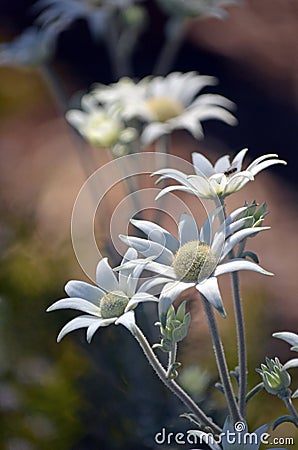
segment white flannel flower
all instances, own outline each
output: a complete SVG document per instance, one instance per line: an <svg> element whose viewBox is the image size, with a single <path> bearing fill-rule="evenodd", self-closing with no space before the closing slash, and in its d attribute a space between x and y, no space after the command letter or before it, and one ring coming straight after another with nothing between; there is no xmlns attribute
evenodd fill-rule
<svg viewBox="0 0 298 450"><path fill-rule="evenodd" d="M125 10L136 2L142 0L39 0L34 7L35 11L42 11L37 19L37 23L47 28L56 30L58 33L67 28L75 21L82 18L86 20L92 33L96 37L101 36L107 28L111 15L116 11Z"/></svg>
<svg viewBox="0 0 298 450"><path fill-rule="evenodd" d="M69 123L76 128L83 137L93 145L100 147L106 147L110 148L118 144L128 144L136 138L137 131L131 127L126 127L120 118L114 113L98 105L96 101L92 95L88 94L83 96L81 102L83 110L69 110L66 114L66 118Z"/></svg>
<svg viewBox="0 0 298 450"><path fill-rule="evenodd" d="M151 175L161 175L157 182L167 178L175 180L180 184L167 187L161 190L157 197L157 199L169 192L178 190L190 193L200 198L211 199L224 198L233 193L238 191L250 181L254 180L254 176L266 168L275 164L287 164L284 160L276 159L278 154L266 154L254 160L246 169L242 170L242 165L243 159L248 149L242 149L234 158L231 163L229 155L225 155L218 159L213 166L205 156L199 153L193 153L192 158L195 175L187 175L178 170L169 168L158 170Z"/></svg>
<svg viewBox="0 0 298 450"><path fill-rule="evenodd" d="M225 258L234 247L242 240L270 227L245 227L251 220L250 216L238 220L238 215L247 208L243 207L236 210L221 224L217 231L213 234L213 222L223 209L218 208L212 212L200 230L192 216L187 214L181 216L178 226L178 240L166 230L152 222L140 220L131 220L132 224L145 233L149 239L120 235L121 240L147 258L128 262L124 267L130 267L144 265L146 269L158 274L158 277L148 282L151 287L164 284L160 297L159 310L161 321L164 322L168 309L178 295L185 290L193 286L225 317L225 312L218 285L217 276L227 273L242 270L251 270L267 275L273 275L257 264L241 258L234 258L224 262ZM147 283L145 288L149 288Z"/></svg>
<svg viewBox="0 0 298 450"><path fill-rule="evenodd" d="M23 66L31 67L43 64L49 61L53 54L55 45L55 36L51 32L44 30L40 30L34 27L30 27L21 34L15 38L12 42L0 44L0 66Z"/></svg>
<svg viewBox="0 0 298 450"><path fill-rule="evenodd" d="M228 16L227 12L224 8L230 5L236 5L241 3L241 0L158 0L158 2L167 14L176 16L205 17L216 17L222 19Z"/></svg>
<svg viewBox="0 0 298 450"><path fill-rule="evenodd" d="M87 341L90 342L93 336L99 327L105 327L111 324L121 324L125 326L129 329L135 324L134 317L134 312L132 311L138 303L149 301L158 301L157 298L137 288L137 284L143 267L137 267L132 271L124 269L119 272L118 280L108 262L106 257L98 263L96 274L97 287L86 282L73 280L68 282L65 287L66 292L70 298L61 299L56 302L47 309L47 312L60 309L72 309L79 310L87 314L82 315L73 319L64 326L57 337L58 343L65 335L74 330L82 328L87 328ZM129 249L124 256L122 264L137 257L137 252L133 249Z"/></svg>
<svg viewBox="0 0 298 450"><path fill-rule="evenodd" d="M204 136L201 121L209 119L217 119L234 126L237 122L235 118L227 109L233 109L234 103L222 96L214 94L197 95L206 86L216 84L217 80L213 77L200 75L195 72L182 73L174 72L164 77L160 76L154 77L147 77L136 83L121 80L110 87L97 87L93 94L98 100L119 110L125 119L138 118L145 123L141 138L144 144L149 144L163 135L171 133L174 129L187 129L197 140Z"/></svg>

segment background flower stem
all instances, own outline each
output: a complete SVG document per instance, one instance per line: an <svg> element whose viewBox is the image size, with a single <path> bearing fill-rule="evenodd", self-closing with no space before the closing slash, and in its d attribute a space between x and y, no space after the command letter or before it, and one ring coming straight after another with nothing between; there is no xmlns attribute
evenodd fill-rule
<svg viewBox="0 0 298 450"><path fill-rule="evenodd" d="M178 18L180 19L169 19L166 28L166 36L164 44L157 59L155 66L153 70L153 75L164 75L168 73L171 69L184 39L185 33L185 23L184 19Z"/></svg>
<svg viewBox="0 0 298 450"><path fill-rule="evenodd" d="M240 292L239 277L238 272L232 272L230 276L231 276L231 283L233 296L235 317L236 321L237 337L238 364L239 366L239 391L238 398L240 414L244 420L246 416L246 399L247 377L247 354L246 345L245 326L241 295ZM228 258L232 259L235 257L233 249L229 253ZM223 209L224 213L224 219L226 219L226 211L224 203L222 202Z"/></svg>
<svg viewBox="0 0 298 450"><path fill-rule="evenodd" d="M129 329L141 347L150 364L160 379L183 403L196 417L203 427L207 427L217 434L221 432L221 429L209 418L183 389L173 380L167 377L167 373L157 358L149 343L144 335L137 325L135 325Z"/></svg>
<svg viewBox="0 0 298 450"><path fill-rule="evenodd" d="M298 414L294 406L290 397L286 397L284 398L283 399L285 404L287 408L294 418L296 422L297 427L298 425Z"/></svg>
<svg viewBox="0 0 298 450"><path fill-rule="evenodd" d="M224 351L219 332L213 310L210 304L202 294L201 296L204 308L208 323L214 351L218 369L220 377L224 390L229 410L229 412L234 423L242 419L239 411L233 390L224 352Z"/></svg>

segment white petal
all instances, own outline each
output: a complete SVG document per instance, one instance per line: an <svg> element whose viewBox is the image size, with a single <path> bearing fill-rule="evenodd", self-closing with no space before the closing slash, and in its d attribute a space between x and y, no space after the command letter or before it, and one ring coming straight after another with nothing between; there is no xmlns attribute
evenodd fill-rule
<svg viewBox="0 0 298 450"><path fill-rule="evenodd" d="M248 237L258 233L260 231L262 231L270 229L270 227L256 227L252 228L248 228L238 231L226 240L221 256L221 260L240 242L247 238Z"/></svg>
<svg viewBox="0 0 298 450"><path fill-rule="evenodd" d="M270 276L274 275L272 273L267 271L260 266L253 262L240 258L236 258L221 264L217 266L214 272L214 276L218 276L227 273L242 270L249 270L257 272L266 275L270 275Z"/></svg>
<svg viewBox="0 0 298 450"><path fill-rule="evenodd" d="M230 159L229 155L225 155L223 156L217 160L214 166L215 173L216 172L225 173L230 167L231 166Z"/></svg>
<svg viewBox="0 0 298 450"><path fill-rule="evenodd" d="M158 302L159 300L154 296L150 294L143 292L138 292L131 298L127 305L125 309L125 313L126 312L132 309L137 305L140 303L146 302L149 301Z"/></svg>
<svg viewBox="0 0 298 450"><path fill-rule="evenodd" d="M170 282L164 286L160 295L159 304L159 314L160 320L163 326L165 326L167 313L169 308L178 296L181 293L187 289L194 286L196 283L174 282Z"/></svg>
<svg viewBox="0 0 298 450"><path fill-rule="evenodd" d="M221 296L219 289L217 280L215 276L213 276L196 285L196 289L201 293L210 304L216 308L223 317L226 317L226 313L223 304Z"/></svg>
<svg viewBox="0 0 298 450"><path fill-rule="evenodd" d="M136 220L132 219L131 222L135 227L139 229L143 232L152 240L160 244L164 245L173 252L177 251L179 247L179 243L175 237L173 236L166 230L160 226L152 222L143 220Z"/></svg>
<svg viewBox="0 0 298 450"><path fill-rule="evenodd" d="M87 334L86 336L88 343L90 343L95 333L98 329L98 328L103 327L109 326L111 324L116 322L117 318L115 317L116 318L102 319L98 320L90 325L89 326L87 330Z"/></svg>
<svg viewBox="0 0 298 450"><path fill-rule="evenodd" d="M192 154L192 160L196 174L202 177L208 177L215 173L214 167L212 165L208 159L203 155L199 153L195 152L193 153Z"/></svg>
<svg viewBox="0 0 298 450"><path fill-rule="evenodd" d="M104 294L104 292L102 291L97 287L83 281L71 280L65 286L65 290L68 296L71 297L75 297L85 299L92 302L96 304L98 304L99 299L101 299Z"/></svg>
<svg viewBox="0 0 298 450"><path fill-rule="evenodd" d="M118 279L119 281L119 289L124 292L127 292L128 278L130 274L131 270L129 269L123 269L119 271ZM135 260L136 259L138 255L136 250L132 248L129 248L124 255L122 261L121 260L121 265L123 265L127 262L131 260Z"/></svg>
<svg viewBox="0 0 298 450"><path fill-rule="evenodd" d="M199 240L200 234L198 227L195 220L191 215L185 213L180 216L178 227L178 233L180 245L181 246L188 242L196 240Z"/></svg>
<svg viewBox="0 0 298 450"><path fill-rule="evenodd" d="M99 318L94 317L94 316L83 315L78 317L77 317L68 322L61 330L57 338L57 342L60 342L65 335L74 330L87 327L91 325L93 323L98 322Z"/></svg>
<svg viewBox="0 0 298 450"><path fill-rule="evenodd" d="M223 219L223 217L224 212L223 211L223 207L221 206L212 211L208 216L201 229L200 236L200 241L203 242L208 243L206 244L211 245L212 239L212 230L214 221L217 216L222 216Z"/></svg>
<svg viewBox="0 0 298 450"><path fill-rule="evenodd" d="M140 287L138 291L140 293L150 291L148 290L153 289L157 288L157 287L169 282L169 279L164 277L154 277L156 278L152 278L144 282ZM156 294L155 290L154 291ZM160 293L159 291L158 294Z"/></svg>
<svg viewBox="0 0 298 450"><path fill-rule="evenodd" d="M273 165L277 164L281 164L285 165L287 164L286 161L277 159L278 160L271 160L265 161L250 169L251 173L254 175L255 175L266 168Z"/></svg>
<svg viewBox="0 0 298 450"><path fill-rule="evenodd" d="M140 278L140 276L145 268L142 264L138 264L129 275L127 281L127 286L124 290L124 292L126 292L129 297L135 294L136 289Z"/></svg>
<svg viewBox="0 0 298 450"><path fill-rule="evenodd" d="M171 130L166 123L161 123L153 122L146 126L141 136L141 140L144 145L149 144L153 142L159 138L161 136L165 134L168 134Z"/></svg>
<svg viewBox="0 0 298 450"><path fill-rule="evenodd" d="M116 320L115 325L119 325L120 324L126 327L127 329L133 333L135 325L135 316L133 311L132 310L125 313Z"/></svg>
<svg viewBox="0 0 298 450"><path fill-rule="evenodd" d="M66 114L66 120L74 127L80 130L83 128L86 122L87 114L79 110L69 110Z"/></svg>
<svg viewBox="0 0 298 450"><path fill-rule="evenodd" d="M236 168L238 172L241 171L243 160L248 150L249 149L245 148L238 152L238 153L234 158L232 162L231 166Z"/></svg>
<svg viewBox="0 0 298 450"><path fill-rule="evenodd" d="M113 271L108 262L107 258L103 258L98 264L97 266L96 273L96 279L98 286L102 288L107 292L109 292L115 290L119 290L119 287L117 279Z"/></svg>
<svg viewBox="0 0 298 450"><path fill-rule="evenodd" d="M187 181L189 182L189 187L193 189L198 197L207 198L212 198L217 195L217 191L213 188L209 180L201 176L197 175L191 175L187 177Z"/></svg>
<svg viewBox="0 0 298 450"><path fill-rule="evenodd" d="M181 191L192 194L195 194L195 192L193 189L182 186L168 186L160 191L160 193L156 196L155 200L158 200L163 196L168 193L176 190Z"/></svg>
<svg viewBox="0 0 298 450"><path fill-rule="evenodd" d="M151 176L161 175L160 176L160 178L155 182L157 183L162 180L166 178L170 178L175 180L176 181L181 184L184 184L187 180L187 175L180 171L175 169L160 169L152 174Z"/></svg>
<svg viewBox="0 0 298 450"><path fill-rule="evenodd" d="M278 157L278 155L276 154L266 154L257 158L248 166L246 170L250 170L249 171L254 168L262 162L269 159Z"/></svg>
<svg viewBox="0 0 298 450"><path fill-rule="evenodd" d="M66 298L57 301L47 309L47 313L48 312L60 309L73 309L78 310L92 314L96 316L100 316L100 309L99 307L94 305L94 303L88 301L80 298Z"/></svg>
<svg viewBox="0 0 298 450"><path fill-rule="evenodd" d="M290 344L290 345L295 347L298 346L298 334L296 334L292 332L277 332L272 334L273 337L281 339Z"/></svg>
<svg viewBox="0 0 298 450"><path fill-rule="evenodd" d="M289 369L293 368L298 367L298 358L294 358L288 361L283 365L284 369Z"/></svg>
<svg viewBox="0 0 298 450"><path fill-rule="evenodd" d="M142 254L143 256L148 257L154 257L154 260L163 264L172 264L173 258L173 253L162 245L153 241L136 237L130 236L119 235L119 238L127 245L132 247Z"/></svg>

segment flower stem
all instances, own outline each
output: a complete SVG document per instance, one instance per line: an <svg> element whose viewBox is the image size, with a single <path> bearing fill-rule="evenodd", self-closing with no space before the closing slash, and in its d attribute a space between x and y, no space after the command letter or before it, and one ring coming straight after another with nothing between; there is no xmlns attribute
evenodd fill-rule
<svg viewBox="0 0 298 450"><path fill-rule="evenodd" d="M294 418L296 422L297 427L298 425L298 414L294 406L290 397L286 397L284 398L283 399L285 404L287 408Z"/></svg>
<svg viewBox="0 0 298 450"><path fill-rule="evenodd" d="M169 19L167 26L167 34L164 46L163 46L159 55L157 61L153 70L153 75L164 75L170 70L172 66L176 56L182 44L185 34L185 21L182 19Z"/></svg>
<svg viewBox="0 0 298 450"><path fill-rule="evenodd" d="M245 326L241 295L240 290L239 277L238 272L231 272L231 281L234 305L234 310L236 322L237 336L238 363L239 367L239 396L238 394L239 401L238 401L240 413L244 420L246 416L246 399L247 377L247 356L246 345ZM228 258L232 259L235 257L233 249L229 253ZM226 218L226 211L225 206L222 200L222 204L224 215L225 220Z"/></svg>
<svg viewBox="0 0 298 450"><path fill-rule="evenodd" d="M175 342L170 352L169 353L169 357L167 373L167 374L168 379L171 375L171 372L173 364L176 362L177 350L177 343Z"/></svg>
<svg viewBox="0 0 298 450"><path fill-rule="evenodd" d="M242 419L240 415L235 397L232 387L231 380L229 374L225 356L224 351L219 332L213 310L210 304L203 295L201 295L205 312L207 319L210 331L211 336L218 369L221 381L224 389L225 395L227 401L230 414L234 423Z"/></svg>
<svg viewBox="0 0 298 450"><path fill-rule="evenodd" d="M157 375L160 379L183 403L196 417L203 427L210 429L216 434L220 433L221 431L220 427L218 426L208 417L205 414L186 392L173 380L167 377L167 373L157 358L146 338L140 329L135 325L129 329L133 335L138 342L142 349L150 364L153 368Z"/></svg>

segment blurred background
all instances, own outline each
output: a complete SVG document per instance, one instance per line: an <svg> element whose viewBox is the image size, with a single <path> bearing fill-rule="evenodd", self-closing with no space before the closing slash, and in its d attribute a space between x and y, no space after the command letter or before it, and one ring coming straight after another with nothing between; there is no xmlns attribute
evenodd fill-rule
<svg viewBox="0 0 298 450"><path fill-rule="evenodd" d="M154 437L164 426L169 431L186 431L189 427L188 421L177 416L185 411L178 401L156 379L137 345L123 327L109 327L96 333L91 346L86 344L84 332L80 330L68 336L58 345L55 340L59 330L72 315L71 311L47 315L44 310L55 300L64 296L63 287L68 279L87 279L77 261L71 244L70 225L73 204L86 176L80 155L76 152L70 130L52 96L42 70L38 68L13 67L6 64L0 67L0 353L0 448L4 450L96 450L142 450L159 448L176 449L175 445L155 445ZM239 125L233 128L217 121L204 122L205 138L198 143L185 132L173 133L171 153L190 161L191 151L203 152L213 161L224 153L234 154L244 147L249 147L246 163L263 154L276 153L288 162L287 166L275 166L257 176L256 180L229 200L229 211L246 201L266 201L270 213L265 222L273 229L251 240L251 250L257 250L261 265L276 274L272 279L248 273L241 276L249 346L249 387L260 381L254 370L267 357L279 356L282 362L292 357L288 344L270 338L273 331L297 331L297 243L298 212L297 205L297 54L298 6L295 0L247 0L240 6L227 6L228 16L223 20L207 17L187 18L185 37L170 70L193 71L218 77L219 84L208 91L220 93L236 103ZM85 18L74 21L60 34L49 66L59 74L66 99L71 104L74 93L87 91L94 82L108 83L116 81L104 43L92 35ZM212 388L217 379L215 363L210 356L211 347L199 301L189 304L193 318L190 334L181 346L179 357L185 368L180 380L214 419L222 422L226 414L221 394ZM155 1L144 1L143 6L147 9L146 26L139 39L133 59L133 71L137 78L151 74L165 35L168 17ZM2 0L0 7L0 38L3 43L10 41L34 23L37 14L32 8L35 2L22 0ZM279 400L262 391L248 407L248 417L252 429L285 414L286 410ZM219 320L231 369L237 364L234 327L228 276L221 283L230 321ZM151 343L158 340L158 331L152 332L155 311L150 306L137 312ZM81 150L88 153L96 169L110 160L109 151L86 146ZM98 244L102 251L109 250L116 262L117 257L109 241L107 220L97 232ZM106 201L107 211L111 214L126 191L121 185ZM298 436L292 424L280 426L275 432L275 436ZM298 377L293 370L293 387L297 387ZM191 204L196 200L181 197ZM148 314L149 320L143 320L144 312Z"/></svg>

